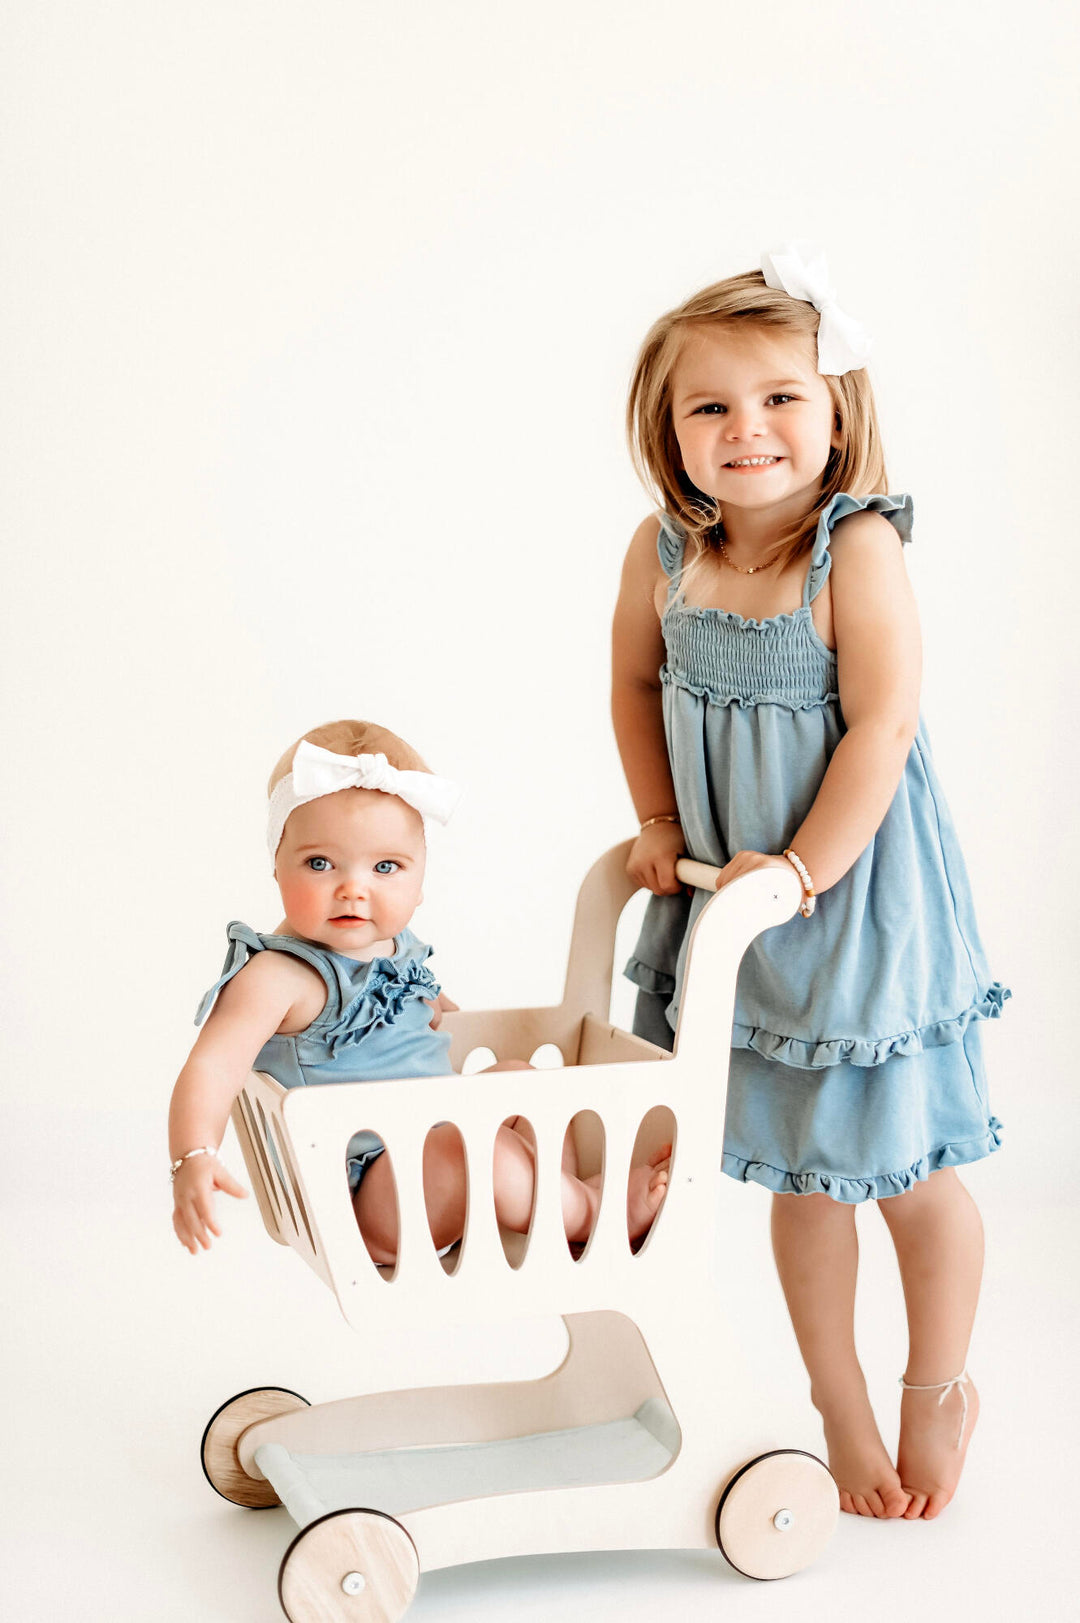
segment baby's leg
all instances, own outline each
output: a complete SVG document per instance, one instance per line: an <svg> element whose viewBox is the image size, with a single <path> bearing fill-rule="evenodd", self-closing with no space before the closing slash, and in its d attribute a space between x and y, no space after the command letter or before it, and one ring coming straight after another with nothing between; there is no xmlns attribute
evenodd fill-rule
<svg viewBox="0 0 1080 1623"><path fill-rule="evenodd" d="M562 1208L567 1240L576 1243L586 1240L593 1229L599 1205L602 1180L599 1173L581 1180L574 1132L568 1129L562 1147ZM666 1144L643 1165L631 1167L626 1201L629 1239L639 1239L650 1227L666 1194L672 1145ZM518 1232L526 1232L532 1211L532 1182L528 1183L528 1206L525 1205L525 1164L516 1146L504 1144L502 1152L496 1143L496 1210L501 1224ZM535 1133L525 1117L509 1117L500 1130L514 1134L526 1149L530 1171L535 1172ZM533 1069L523 1062L510 1060L485 1069L492 1070ZM506 1163L500 1174L499 1155L505 1153Z"/></svg>
<svg viewBox="0 0 1080 1623"><path fill-rule="evenodd" d="M811 1380L811 1398L823 1419L830 1468L839 1488L842 1510L875 1517L899 1517L905 1512L910 1498L890 1460L876 1424L854 1343L854 1308L858 1253L854 1207L836 1202L825 1194L776 1194L772 1206L772 1237L776 1264L803 1359Z"/></svg>
<svg viewBox="0 0 1080 1623"><path fill-rule="evenodd" d="M518 1232L527 1232L533 1208L535 1180L535 1147L526 1125L519 1117L501 1125L496 1141L493 1179L496 1211L499 1223ZM572 1143L568 1152L564 1146L561 1186L562 1215L567 1239L574 1244L586 1240L594 1227L600 1201L601 1179L599 1174L583 1180L566 1168L577 1165ZM665 1146L652 1164L632 1169L628 1202L630 1238L637 1238L648 1229L667 1190L669 1146Z"/></svg>
<svg viewBox="0 0 1080 1623"><path fill-rule="evenodd" d="M909 1330L909 1352L905 1379L914 1385L928 1387L944 1383L964 1370L982 1273L983 1234L979 1211L952 1168L941 1169L907 1192L878 1202L896 1249L905 1296ZM933 1519L951 1499L962 1471L966 1450L978 1413L978 1394L970 1381L964 1385L968 1406L962 1437L963 1404L960 1388L953 1388L942 1403L942 1390L903 1391L898 1462L899 1475L912 1500L905 1514L910 1519Z"/></svg>
<svg viewBox="0 0 1080 1623"><path fill-rule="evenodd" d="M425 1141L423 1156L423 1180L426 1209L434 1245L440 1250L460 1239L464 1230L466 1207L466 1172L463 1146L458 1129L449 1123L433 1127ZM370 1255L377 1264L391 1263L396 1259L399 1233L396 1188L389 1157L383 1153L366 1172L354 1198L354 1208L361 1233Z"/></svg>
<svg viewBox="0 0 1080 1623"><path fill-rule="evenodd" d="M519 1117L501 1125L496 1138L493 1177L496 1214L501 1224L517 1232L526 1233L531 1220L535 1190L535 1144L529 1124ZM568 1240L579 1241L587 1238L593 1226L599 1204L598 1179L585 1182L563 1169L562 1176L562 1215Z"/></svg>
<svg viewBox="0 0 1080 1623"><path fill-rule="evenodd" d="M378 1264L392 1264L396 1258L398 1242L398 1220L396 1188L389 1156L383 1152L365 1171L361 1182L353 1198L354 1210L363 1240L373 1261Z"/></svg>

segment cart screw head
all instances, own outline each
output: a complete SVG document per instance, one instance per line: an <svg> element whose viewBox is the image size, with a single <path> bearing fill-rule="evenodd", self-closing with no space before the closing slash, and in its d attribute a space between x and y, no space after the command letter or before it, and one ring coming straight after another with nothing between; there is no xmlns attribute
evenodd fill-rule
<svg viewBox="0 0 1080 1623"><path fill-rule="evenodd" d="M366 1580L363 1574L356 1571L352 1571L345 1574L341 1582L341 1588L347 1595L358 1595L366 1588Z"/></svg>
<svg viewBox="0 0 1080 1623"><path fill-rule="evenodd" d="M781 1509L775 1515L773 1519L773 1524L776 1529L782 1532L790 1529L794 1522L794 1515L792 1511L788 1509Z"/></svg>

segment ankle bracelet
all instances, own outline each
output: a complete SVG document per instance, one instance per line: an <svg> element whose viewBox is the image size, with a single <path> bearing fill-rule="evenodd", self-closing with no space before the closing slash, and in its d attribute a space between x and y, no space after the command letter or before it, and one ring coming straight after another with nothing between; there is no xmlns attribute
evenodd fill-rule
<svg viewBox="0 0 1080 1623"><path fill-rule="evenodd" d="M899 1384L906 1390L932 1391L940 1389L941 1395L938 1401L938 1408L942 1405L953 1388L959 1388L962 1406L961 1423L955 1447L959 1449L963 1439L968 1410L968 1400L964 1385L970 1380L965 1368L960 1374L945 1382L923 1385L909 1382L903 1375L899 1379Z"/></svg>

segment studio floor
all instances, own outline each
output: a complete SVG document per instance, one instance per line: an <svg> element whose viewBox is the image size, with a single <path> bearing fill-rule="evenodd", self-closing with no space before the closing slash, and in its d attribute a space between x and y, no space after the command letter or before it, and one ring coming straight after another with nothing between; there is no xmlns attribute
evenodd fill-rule
<svg viewBox="0 0 1080 1623"><path fill-rule="evenodd" d="M25 1162L5 1193L16 1198L4 1224L7 1280L6 1377L4 1614L20 1623L146 1623L273 1623L278 1563L295 1530L283 1509L247 1513L218 1498L202 1477L198 1453L203 1426L222 1400L250 1386L282 1384L318 1401L430 1379L432 1348L356 1336L323 1285L263 1234L253 1200L223 1212L227 1234L210 1255L193 1260L171 1239L167 1180L160 1179L160 1123L149 1114L121 1124L99 1117L56 1125L57 1133L82 1134L79 1164L94 1174L59 1190ZM813 1568L780 1583L754 1583L736 1575L718 1554L632 1552L505 1560L424 1575L409 1618L522 1623L568 1615L631 1623L667 1618L831 1619L872 1614L877 1623L972 1616L980 1611L1053 1623L1078 1616L1072 1522L1077 1434L1075 1354L1080 1326L1073 1264L1080 1228L1076 1208L1022 1208L1003 1195L1004 1157L972 1169L967 1180L983 1210L988 1236L987 1283L971 1363L984 1410L959 1497L935 1524L874 1523L843 1516L832 1543ZM859 1220L864 1266L858 1312L860 1347L888 1442L894 1440L903 1327L896 1274L880 1220L868 1209ZM557 1361L562 1331L557 1320L445 1337L438 1354L454 1380L537 1374ZM824 1452L802 1382L792 1378L776 1396L776 1438ZM775 1279L761 1280L762 1310L783 1336ZM746 1209L764 1226L768 1202L749 1189Z"/></svg>

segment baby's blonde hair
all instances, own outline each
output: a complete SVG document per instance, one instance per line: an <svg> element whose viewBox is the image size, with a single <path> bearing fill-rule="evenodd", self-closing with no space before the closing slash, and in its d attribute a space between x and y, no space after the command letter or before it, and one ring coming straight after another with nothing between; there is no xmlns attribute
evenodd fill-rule
<svg viewBox="0 0 1080 1623"><path fill-rule="evenodd" d="M397 735L380 725L361 720L341 720L319 726L307 732L284 752L273 770L268 785L267 794L271 795L279 782L291 771L294 754L300 743L306 741L340 755L383 754L390 765L400 771L430 771L418 753Z"/></svg>
<svg viewBox="0 0 1080 1623"><path fill-rule="evenodd" d="M688 336L696 329L715 328L749 331L757 329L815 340L820 316L809 302L768 287L760 271L750 271L712 284L660 318L648 333L635 365L627 405L627 430L635 468L652 497L687 533L696 557L713 547L710 533L722 520L717 503L693 485L683 468L672 419L672 376ZM838 376L826 375L842 436L840 447L832 450L823 473L820 498L806 517L780 534L785 565L811 546L820 513L836 493L863 495L887 490L887 480L872 390L867 370L857 369Z"/></svg>

